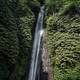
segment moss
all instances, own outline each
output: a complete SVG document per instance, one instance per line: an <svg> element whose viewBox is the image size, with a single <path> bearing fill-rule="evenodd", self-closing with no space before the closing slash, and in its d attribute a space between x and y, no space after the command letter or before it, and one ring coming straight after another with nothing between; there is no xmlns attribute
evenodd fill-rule
<svg viewBox="0 0 80 80"><path fill-rule="evenodd" d="M80 24L80 16L78 12L76 11L76 7L78 7L78 6L75 2L74 4L72 0L70 3L66 3L64 6L63 4L63 7L64 9L62 9L58 12L52 16L48 16L48 18L46 22L47 38L48 36L47 41L48 49L49 53L52 66L53 70L54 80L80 80L80 73L79 71L80 67L79 63L80 65L80 58L79 60L80 56L80 26L79 28ZM66 9L65 6L66 4L69 6L66 6ZM62 14L59 14L60 13Z"/></svg>
<svg viewBox="0 0 80 80"><path fill-rule="evenodd" d="M21 21L19 33L20 47L19 45L20 49L19 51L20 51L18 58L18 63L16 67L16 77L15 75L16 79L17 80L22 80L22 77L24 80L25 76L25 72L27 74L26 77L28 76L29 62L31 54L32 42L32 35L31 30L32 32L32 28L31 25L32 27L35 19L34 16L24 16L20 18L20 23Z"/></svg>
<svg viewBox="0 0 80 80"><path fill-rule="evenodd" d="M34 24L35 18L35 17L33 13L27 3L29 1L23 0L25 1L15 0L16 1L12 0L5 0L7 1L0 0L0 72L1 72L0 76L0 80L23 80L25 78L25 74L27 77L28 75L28 69L31 52L32 42L32 28ZM26 74L27 72L27 75Z"/></svg>
<svg viewBox="0 0 80 80"><path fill-rule="evenodd" d="M15 65L17 56L18 56L19 52L18 42L17 29L18 29L16 24L16 20L13 14L8 5L9 3L9 1L8 0L6 1L0 0L0 16L1 14L0 19L0 64L4 65L3 66L3 74L0 75L0 79L2 80L5 80L9 78L10 71L11 73L12 71L12 67L14 69L13 65L14 66ZM2 79L2 76L6 76L5 77ZM5 73L6 70L6 75ZM2 67L1 65L0 67Z"/></svg>

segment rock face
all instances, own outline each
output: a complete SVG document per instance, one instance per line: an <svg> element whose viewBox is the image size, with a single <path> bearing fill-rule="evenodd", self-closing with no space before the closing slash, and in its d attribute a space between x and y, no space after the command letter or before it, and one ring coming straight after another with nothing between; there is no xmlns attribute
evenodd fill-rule
<svg viewBox="0 0 80 80"><path fill-rule="evenodd" d="M35 17L33 13L29 7L28 5L28 1L26 0L0 0L0 80L23 80L25 76L25 72L27 75L28 70L29 60L31 54L32 40L32 29L34 24L35 18Z"/></svg>

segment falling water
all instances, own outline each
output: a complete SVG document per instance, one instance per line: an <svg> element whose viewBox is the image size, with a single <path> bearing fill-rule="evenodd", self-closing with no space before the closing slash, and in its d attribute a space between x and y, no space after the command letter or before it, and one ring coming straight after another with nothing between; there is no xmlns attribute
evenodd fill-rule
<svg viewBox="0 0 80 80"><path fill-rule="evenodd" d="M43 23L44 11L44 7L43 5L40 9L40 10L37 22L36 27L34 40L32 52L32 55L30 68L28 80L36 80L37 69L38 67L39 56L40 52L39 53L40 49L40 44L42 36L44 31L43 30Z"/></svg>

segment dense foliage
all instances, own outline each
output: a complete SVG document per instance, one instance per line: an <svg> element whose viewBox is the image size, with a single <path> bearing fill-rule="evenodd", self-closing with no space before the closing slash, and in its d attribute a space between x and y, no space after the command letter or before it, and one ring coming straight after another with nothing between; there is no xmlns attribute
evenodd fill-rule
<svg viewBox="0 0 80 80"><path fill-rule="evenodd" d="M28 4L30 4L39 8L39 4L40 5L38 1L34 0L28 1L30 0L0 0L0 80L23 80L25 78L25 74L27 76L28 69L31 52L32 44L32 30L34 25L35 17L34 13L33 13L30 5Z"/></svg>
<svg viewBox="0 0 80 80"><path fill-rule="evenodd" d="M45 18L47 19L46 22L47 30L46 28L47 32L47 40L48 50L50 55L51 63L53 70L53 72L54 80L80 80L80 9L79 4L80 6L80 1L78 0L71 0L73 1L69 0L46 0L46 5L48 8L46 9L47 11L47 13L49 13L47 17ZM53 8L50 9L50 7L51 7ZM56 10L57 8L57 12ZM49 7L49 10L48 9Z"/></svg>

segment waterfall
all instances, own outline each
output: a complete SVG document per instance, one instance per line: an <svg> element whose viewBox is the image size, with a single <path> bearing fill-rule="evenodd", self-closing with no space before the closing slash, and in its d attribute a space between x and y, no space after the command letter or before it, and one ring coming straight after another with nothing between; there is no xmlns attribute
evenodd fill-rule
<svg viewBox="0 0 80 80"><path fill-rule="evenodd" d="M37 70L38 68L39 57L40 51L40 45L42 44L40 44L43 34L44 30L43 32L43 23L44 11L44 7L43 5L40 9L40 12L39 13L37 22L36 27L35 33L33 46L32 53L31 62L29 74L28 80L36 80L37 71L39 70Z"/></svg>

